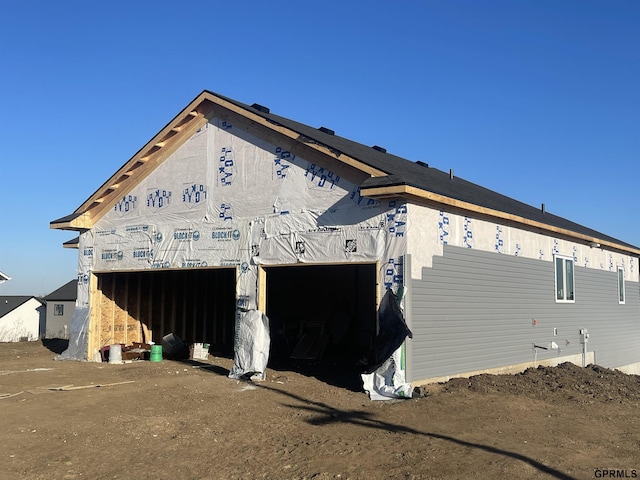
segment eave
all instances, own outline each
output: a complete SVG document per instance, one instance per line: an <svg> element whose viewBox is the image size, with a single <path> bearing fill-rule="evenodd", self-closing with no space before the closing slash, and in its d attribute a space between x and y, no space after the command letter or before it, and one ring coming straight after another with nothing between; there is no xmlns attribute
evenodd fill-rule
<svg viewBox="0 0 640 480"><path fill-rule="evenodd" d="M484 207L435 193L405 184L393 184L387 186L371 187L362 186L360 192L362 196L374 199L382 199L397 198L422 203L434 203L477 214L525 226L530 229L571 238L593 246L605 246L629 254L640 256L640 249L628 246L591 236L582 234L569 230L493 209Z"/></svg>
<svg viewBox="0 0 640 480"><path fill-rule="evenodd" d="M251 124L280 138L284 137L292 142L300 144L316 152L334 159L362 172L367 176L385 175L386 173L340 152L336 152L321 143L303 142L300 133L272 122L251 110L237 105L208 91L204 91L197 97L128 161L72 214L51 222L49 228L82 232L89 229L124 196L134 189L136 185L146 177L194 134L216 115L231 115L235 118Z"/></svg>
<svg viewBox="0 0 640 480"><path fill-rule="evenodd" d="M72 239L65 242L63 242L63 248L79 249L79 237L76 237Z"/></svg>

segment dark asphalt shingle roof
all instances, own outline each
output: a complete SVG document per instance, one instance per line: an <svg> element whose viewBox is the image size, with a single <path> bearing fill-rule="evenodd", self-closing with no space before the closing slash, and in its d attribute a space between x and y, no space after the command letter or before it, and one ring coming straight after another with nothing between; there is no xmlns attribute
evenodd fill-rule
<svg viewBox="0 0 640 480"><path fill-rule="evenodd" d="M75 301L77 297L77 279L74 279L57 289L52 292L44 297L44 300L48 302L51 301Z"/></svg>
<svg viewBox="0 0 640 480"><path fill-rule="evenodd" d="M431 192L479 206L522 217L531 220L632 248L638 247L558 216L552 214L468 181L456 176L452 179L449 173L399 157L324 131L265 111L218 94L209 92L240 107L251 111L275 124L283 126L300 134L302 141L312 141L349 156L390 175L391 179L384 177L375 177L367 180L363 185L368 187L387 186L392 183L410 185Z"/></svg>
<svg viewBox="0 0 640 480"><path fill-rule="evenodd" d="M52 221L49 223L54 224L63 223L71 221L78 217L82 215L82 213L73 213Z"/></svg>
<svg viewBox="0 0 640 480"><path fill-rule="evenodd" d="M0 318L1 318L22 305L31 299L34 298L42 303L40 300L33 296L23 296L19 295L17 296L0 296Z"/></svg>

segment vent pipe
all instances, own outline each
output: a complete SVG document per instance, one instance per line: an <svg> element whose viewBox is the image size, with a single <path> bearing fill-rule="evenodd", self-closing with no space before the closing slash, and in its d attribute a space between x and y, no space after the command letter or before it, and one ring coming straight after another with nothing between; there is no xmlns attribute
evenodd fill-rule
<svg viewBox="0 0 640 480"><path fill-rule="evenodd" d="M335 135L335 132L329 128L323 127L322 126L318 128L318 130L324 133L331 135Z"/></svg>
<svg viewBox="0 0 640 480"><path fill-rule="evenodd" d="M450 169L450 179L453 180L454 178L454 170L452 169Z"/></svg>
<svg viewBox="0 0 640 480"><path fill-rule="evenodd" d="M257 103L255 103L251 105L251 107L263 113L269 114L270 113L270 109L269 108L264 106Z"/></svg>
<svg viewBox="0 0 640 480"><path fill-rule="evenodd" d="M546 213L546 210L545 205L543 202L541 205L541 209L542 213Z"/></svg>

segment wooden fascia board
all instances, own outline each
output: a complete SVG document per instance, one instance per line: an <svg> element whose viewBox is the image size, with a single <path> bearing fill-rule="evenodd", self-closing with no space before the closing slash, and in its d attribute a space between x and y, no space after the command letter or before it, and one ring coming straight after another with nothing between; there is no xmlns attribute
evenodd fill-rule
<svg viewBox="0 0 640 480"><path fill-rule="evenodd" d="M264 127L274 131L295 141L300 142L299 138L301 134L281 125L276 125L261 116L247 110L221 98L211 95L210 100L222 107L236 114L251 120ZM305 143L305 145L316 150L321 153L338 160L371 176L386 176L387 172L381 171L343 153L337 155L325 145L313 143Z"/></svg>
<svg viewBox="0 0 640 480"><path fill-rule="evenodd" d="M590 243L596 243L629 253L637 256L640 255L640 249L629 247L605 240L571 231L519 216L480 206L408 185L397 185L386 187L361 188L361 196L375 199L380 198L403 197L410 199L426 200L461 209L467 211L524 225L537 229L581 240Z"/></svg>
<svg viewBox="0 0 640 480"><path fill-rule="evenodd" d="M112 193L105 197L105 201L101 202L91 210L90 208L92 225L107 211L113 207L122 197L130 192L141 181L154 171L153 170L179 148L184 143L177 139L172 142L166 144L158 151L148 155L144 165L137 168L128 175L128 179L120 184ZM208 120L205 115L199 114L197 119L190 122L188 128L183 131L182 138L188 138L196 132L200 128L206 124ZM138 161L138 158L134 163Z"/></svg>
<svg viewBox="0 0 640 480"><path fill-rule="evenodd" d="M50 229L67 230L84 231L90 229L92 224L89 212L86 212L71 220L63 222L55 223L54 222L50 223Z"/></svg>
<svg viewBox="0 0 640 480"><path fill-rule="evenodd" d="M83 216L89 214L87 221L82 228L91 228L98 219L125 195L131 191L139 182L147 176L161 163L173 153L200 128L206 124L213 107L202 94L192 102L162 130L155 136L89 198L75 212L83 212ZM74 220L70 225L58 226L54 228L67 228L74 229L76 221Z"/></svg>
<svg viewBox="0 0 640 480"><path fill-rule="evenodd" d="M337 154L327 147L320 144L301 142L299 138L301 134L283 126L274 124L261 116L205 91L196 98L142 148L121 168L74 212L84 214L72 221L59 224L51 224L51 228L74 230L88 229L123 196L128 193L158 165L169 156L212 117L216 105L235 114L248 119L276 133L303 144L307 147L365 173L370 176L385 176L386 172L381 171L343 153ZM193 116L193 120L184 121Z"/></svg>

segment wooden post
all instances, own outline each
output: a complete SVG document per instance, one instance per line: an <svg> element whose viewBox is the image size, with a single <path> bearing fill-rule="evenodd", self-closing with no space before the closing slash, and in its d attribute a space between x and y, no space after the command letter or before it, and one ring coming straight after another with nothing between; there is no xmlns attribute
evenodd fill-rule
<svg viewBox="0 0 640 480"><path fill-rule="evenodd" d="M266 296L267 288L267 274L265 269L262 265L258 265L258 297L257 302L258 310L266 314L267 308L267 300Z"/></svg>
<svg viewBox="0 0 640 480"><path fill-rule="evenodd" d="M95 355L99 350L100 335L101 329L101 313L102 291L102 276L99 277L91 271L89 275L89 304L90 306L88 332L87 347L85 354L88 361L94 361Z"/></svg>

